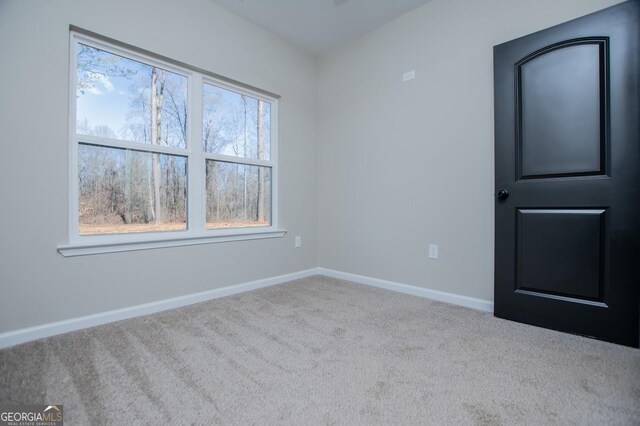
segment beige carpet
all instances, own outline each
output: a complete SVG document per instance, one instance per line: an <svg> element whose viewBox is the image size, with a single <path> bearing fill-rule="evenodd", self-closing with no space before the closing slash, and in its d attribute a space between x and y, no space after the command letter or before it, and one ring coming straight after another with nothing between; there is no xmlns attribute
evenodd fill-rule
<svg viewBox="0 0 640 426"><path fill-rule="evenodd" d="M342 281L319 276L163 313L54 337L0 351L0 403L63 403L67 424L232 424L249 425L282 424L363 424L640 424L640 350L496 319L490 314Z"/></svg>

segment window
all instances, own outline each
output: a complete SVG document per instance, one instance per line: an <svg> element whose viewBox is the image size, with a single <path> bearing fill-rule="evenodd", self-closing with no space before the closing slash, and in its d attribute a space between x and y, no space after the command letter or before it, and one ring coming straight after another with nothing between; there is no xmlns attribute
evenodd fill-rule
<svg viewBox="0 0 640 426"><path fill-rule="evenodd" d="M218 240L243 239L250 235L267 237L281 236L285 233L276 229L275 210L277 166L276 149L277 97L217 77L213 74L79 32L72 31L71 43L70 144L70 246L61 249L61 253L71 253L74 246L101 246L162 241L166 242L192 240L193 244Z"/></svg>
<svg viewBox="0 0 640 426"><path fill-rule="evenodd" d="M205 83L203 87L203 145L206 161L206 228L211 229L233 227L270 226L271 172L270 149L271 103L211 84Z"/></svg>

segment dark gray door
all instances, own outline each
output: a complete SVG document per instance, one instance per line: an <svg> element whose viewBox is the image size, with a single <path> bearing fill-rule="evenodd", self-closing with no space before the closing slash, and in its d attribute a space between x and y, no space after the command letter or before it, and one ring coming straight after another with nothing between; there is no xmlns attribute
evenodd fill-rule
<svg viewBox="0 0 640 426"><path fill-rule="evenodd" d="M629 1L588 16L494 47L495 123L495 315L499 317L588 336L637 347L639 342L640 234L640 181L639 36L640 1Z"/></svg>

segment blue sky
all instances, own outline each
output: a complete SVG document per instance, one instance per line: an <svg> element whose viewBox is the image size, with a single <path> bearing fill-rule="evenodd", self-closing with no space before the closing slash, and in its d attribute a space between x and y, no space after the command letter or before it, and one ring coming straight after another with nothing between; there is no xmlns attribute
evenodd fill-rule
<svg viewBox="0 0 640 426"><path fill-rule="evenodd" d="M120 130L126 122L126 115L129 108L130 100L129 88L131 81L122 77L104 77L95 83L91 89L85 90L84 95L78 91L77 102L77 124L87 119L90 126L106 125L118 134Z"/></svg>

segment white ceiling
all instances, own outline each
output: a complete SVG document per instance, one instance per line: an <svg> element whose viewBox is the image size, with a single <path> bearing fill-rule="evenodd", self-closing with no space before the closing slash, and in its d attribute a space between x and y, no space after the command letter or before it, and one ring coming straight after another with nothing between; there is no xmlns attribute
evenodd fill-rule
<svg viewBox="0 0 640 426"><path fill-rule="evenodd" d="M389 21L429 1L430 0L212 0L216 3L252 22L315 54L322 54L334 47L353 40Z"/></svg>

